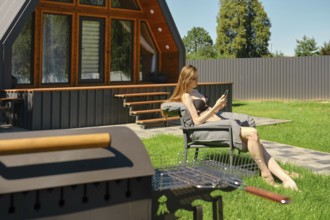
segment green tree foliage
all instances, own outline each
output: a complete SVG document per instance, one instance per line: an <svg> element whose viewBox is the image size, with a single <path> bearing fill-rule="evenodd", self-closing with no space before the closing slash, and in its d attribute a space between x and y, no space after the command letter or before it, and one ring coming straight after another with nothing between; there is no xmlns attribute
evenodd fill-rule
<svg viewBox="0 0 330 220"><path fill-rule="evenodd" d="M12 47L12 70L11 68L12 73L10 73L18 79L18 83L23 84L27 84L31 83L32 67L33 66L32 61L32 21L33 21L32 16L27 20L27 22L22 31L17 38L14 43Z"/></svg>
<svg viewBox="0 0 330 220"><path fill-rule="evenodd" d="M285 57L284 53L280 51L275 51L275 53L271 53L270 56L271 57Z"/></svg>
<svg viewBox="0 0 330 220"><path fill-rule="evenodd" d="M216 48L220 56L241 58L248 57L260 57L269 55L268 47L268 43L270 39L270 31L271 23L261 3L257 0L221 0L221 4L220 11L217 18L218 23L217 30L217 35Z"/></svg>
<svg viewBox="0 0 330 220"><path fill-rule="evenodd" d="M319 54L319 47L318 49L317 43L314 38L308 38L307 36L303 36L303 39L301 40L296 40L297 44L296 48L295 49L295 56L299 57L304 56L318 56Z"/></svg>
<svg viewBox="0 0 330 220"><path fill-rule="evenodd" d="M330 55L330 40L328 43L326 42L325 41L323 45L320 49L320 55L324 56L325 55Z"/></svg>
<svg viewBox="0 0 330 220"><path fill-rule="evenodd" d="M183 42L185 46L186 49L187 59L200 59L215 58L216 56L213 45L213 41L209 34L204 28L198 27L193 27L189 32L188 30L187 36L183 37Z"/></svg>

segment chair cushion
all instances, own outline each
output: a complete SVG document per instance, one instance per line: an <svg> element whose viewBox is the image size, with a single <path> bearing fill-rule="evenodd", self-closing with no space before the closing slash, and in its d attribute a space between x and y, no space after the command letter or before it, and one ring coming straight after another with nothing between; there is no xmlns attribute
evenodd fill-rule
<svg viewBox="0 0 330 220"><path fill-rule="evenodd" d="M222 145L229 144L231 139L230 134L228 131L212 131L204 130L202 131L194 131L190 136L190 137L193 142L193 144L201 144L211 146L217 146ZM197 126L205 128L210 127L215 127L220 126L227 125L231 126L232 130L233 140L233 146L239 150L242 151L247 151L247 147L242 141L240 137L240 126L235 121L231 120L222 120L220 121L210 122Z"/></svg>
<svg viewBox="0 0 330 220"><path fill-rule="evenodd" d="M164 113L170 116L179 115L181 118L184 124L183 126L189 127L194 126L194 124L191 118L191 116L188 110L184 104L180 102L165 102L161 104L161 108Z"/></svg>

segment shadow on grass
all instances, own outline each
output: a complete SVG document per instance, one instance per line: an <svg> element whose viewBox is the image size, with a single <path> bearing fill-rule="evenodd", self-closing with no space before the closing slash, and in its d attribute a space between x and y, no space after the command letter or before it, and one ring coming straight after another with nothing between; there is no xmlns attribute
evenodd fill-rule
<svg viewBox="0 0 330 220"><path fill-rule="evenodd" d="M235 102L237 103L232 103L232 107L237 107L244 106L247 104L243 103L239 103Z"/></svg>

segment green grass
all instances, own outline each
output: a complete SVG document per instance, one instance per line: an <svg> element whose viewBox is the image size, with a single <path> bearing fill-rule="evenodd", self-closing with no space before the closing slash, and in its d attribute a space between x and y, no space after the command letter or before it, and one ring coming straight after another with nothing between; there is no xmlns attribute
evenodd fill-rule
<svg viewBox="0 0 330 220"><path fill-rule="evenodd" d="M230 192L225 192L217 190L213 193L217 194L221 194L223 198L224 219L241 219L245 220L264 219L278 220L289 219L296 220L305 219L311 220L326 219L330 219L330 211L328 207L330 203L329 188L330 176L315 174L306 169L286 164L280 164L287 170L297 172L302 176L296 180L300 192L291 191L282 187L274 188L264 183L263 179L259 177L248 178L243 181L247 185L258 187L280 194L291 197L292 203L288 205L283 205L263 199L259 197L250 194L242 190L237 190ZM175 157L177 153L183 151L183 142L182 137L171 135L160 135L152 138L144 139L143 142L147 150L150 155L159 155L165 159L169 157ZM212 209L210 203L197 201L193 204L202 204L204 219L212 219ZM192 220L192 214L188 212L180 210L177 214L180 220Z"/></svg>
<svg viewBox="0 0 330 220"><path fill-rule="evenodd" d="M272 101L263 101L259 102L251 101L233 101L233 112L244 113L254 116L281 119L291 120L290 123L279 124L275 125L259 126L258 129L261 139L267 140L290 145L297 146L304 148L321 151L330 153L330 102L310 102L294 101L290 102Z"/></svg>

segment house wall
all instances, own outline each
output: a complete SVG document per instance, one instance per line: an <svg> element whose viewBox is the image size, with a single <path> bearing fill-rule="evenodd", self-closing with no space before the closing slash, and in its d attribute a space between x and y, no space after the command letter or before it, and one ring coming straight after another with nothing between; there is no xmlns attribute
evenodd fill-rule
<svg viewBox="0 0 330 220"><path fill-rule="evenodd" d="M20 119L17 126L31 130L59 129L109 125L131 123L135 123L135 117L129 115L129 109L123 106L123 100L119 98L114 97L115 94L120 94L157 91L172 92L176 84L166 83L168 84L151 84L139 85L117 86L81 87L53 88L51 89L27 89L6 90L7 97L18 97L24 100L23 105L16 109ZM232 111L232 83L201 83L198 87L201 93L209 97L209 104L213 105L216 101L226 89L230 90L227 105L225 111Z"/></svg>

